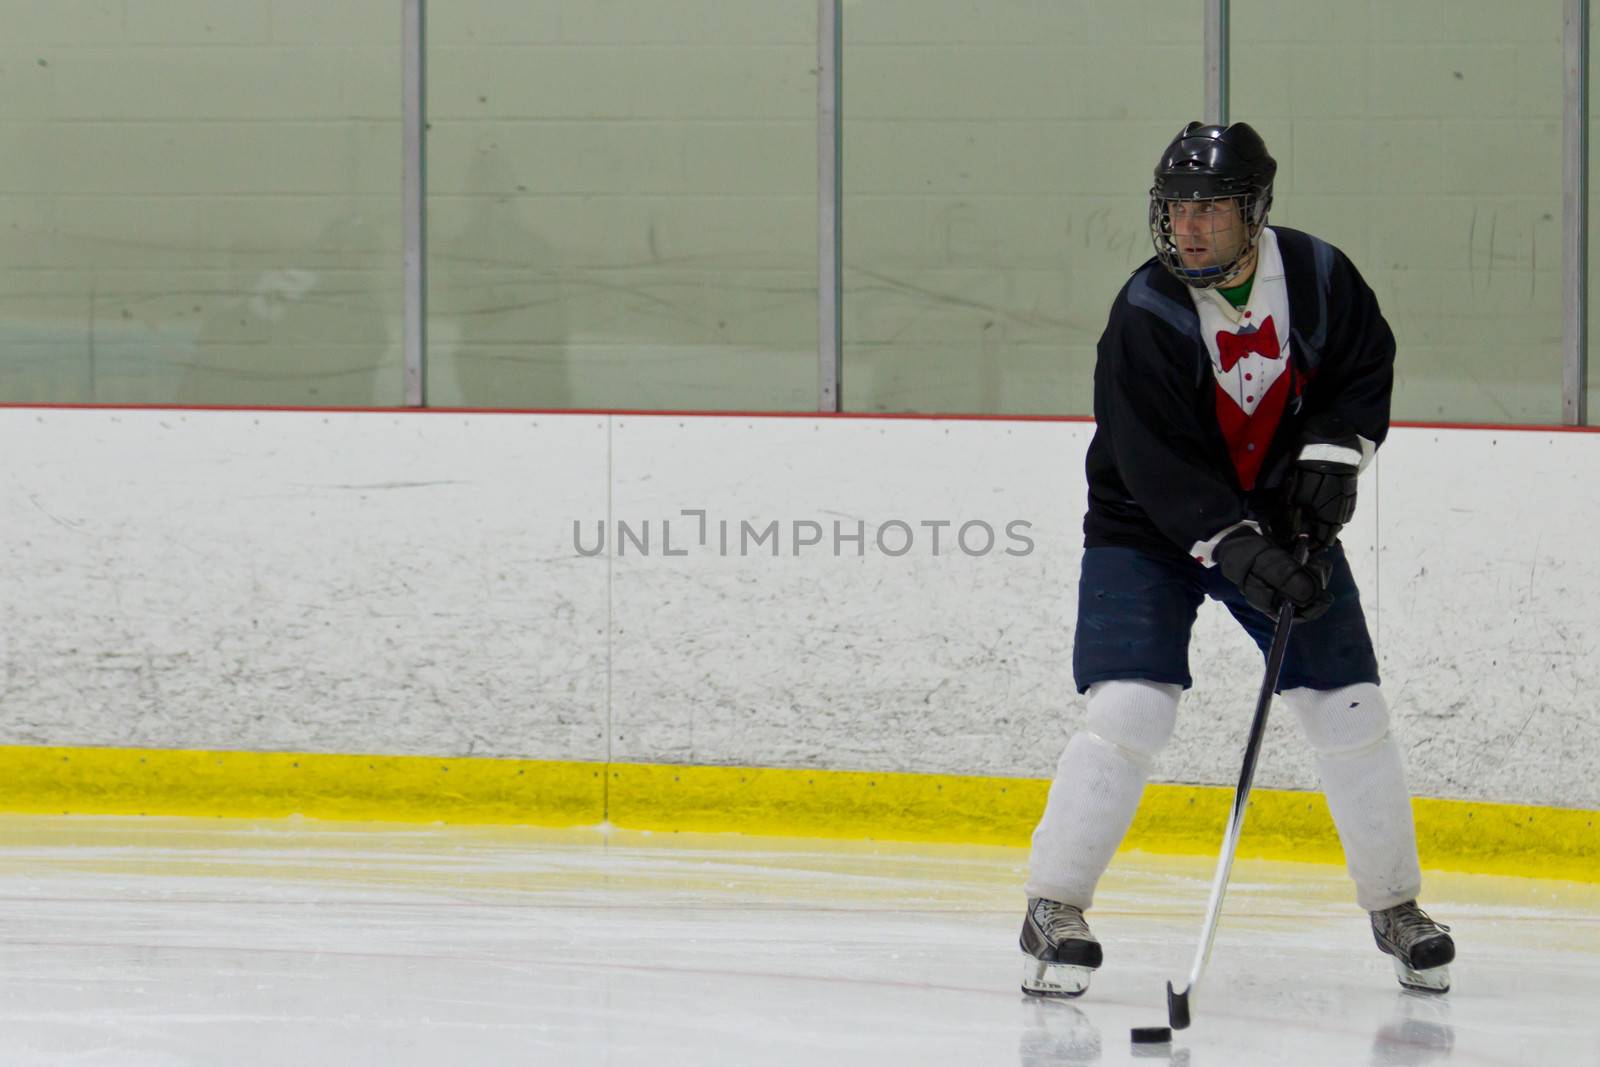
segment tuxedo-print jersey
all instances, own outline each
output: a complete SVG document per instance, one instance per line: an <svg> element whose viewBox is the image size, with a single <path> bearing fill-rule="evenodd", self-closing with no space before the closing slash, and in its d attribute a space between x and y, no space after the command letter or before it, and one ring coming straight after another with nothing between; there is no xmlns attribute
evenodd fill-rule
<svg viewBox="0 0 1600 1067"><path fill-rule="evenodd" d="M1395 341L1370 289L1344 253L1316 237L1284 227L1264 229L1250 301L1236 311L1217 293L1190 289L1151 259L1134 272L1115 300L1097 349L1094 401L1096 429L1086 460L1090 499L1084 527L1086 546L1123 545L1188 556L1208 565L1217 538L1244 522L1267 518L1307 419L1321 412L1339 414L1360 436L1377 445L1387 436Z"/></svg>
<svg viewBox="0 0 1600 1067"><path fill-rule="evenodd" d="M1288 374L1291 316L1276 236L1270 228L1262 232L1255 275L1248 304L1238 310L1215 290L1190 290L1199 319L1201 337L1210 356L1215 383L1216 416L1242 490L1253 490L1270 443L1288 403L1292 375Z"/></svg>

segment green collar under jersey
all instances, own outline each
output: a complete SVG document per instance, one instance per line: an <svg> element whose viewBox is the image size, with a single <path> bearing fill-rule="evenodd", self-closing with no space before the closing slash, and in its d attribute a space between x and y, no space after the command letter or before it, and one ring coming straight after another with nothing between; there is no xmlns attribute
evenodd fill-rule
<svg viewBox="0 0 1600 1067"><path fill-rule="evenodd" d="M1243 308L1248 302L1253 287L1254 271L1241 285L1229 288L1221 288L1217 291L1236 309Z"/></svg>

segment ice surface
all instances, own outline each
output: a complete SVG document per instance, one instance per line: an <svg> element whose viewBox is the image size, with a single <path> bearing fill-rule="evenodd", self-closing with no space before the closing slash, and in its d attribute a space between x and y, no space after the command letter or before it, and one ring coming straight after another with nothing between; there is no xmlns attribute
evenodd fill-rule
<svg viewBox="0 0 1600 1067"><path fill-rule="evenodd" d="M1338 867L1240 861L1209 972L1193 999L1196 1023L1167 1046L1132 1048L1129 1027L1165 1024L1164 981L1187 973L1211 875L1210 858L1121 855L1089 916L1106 947L1106 965L1082 1000L1039 1002L1018 993L1021 849L568 830L81 817L0 817L0 1064L180 1065L693 1064L1075 1065L1161 1062L1240 1067L1259 1065L1600 1064L1600 886L1430 872L1424 906L1455 928L1460 952L1451 993L1441 999L1400 992Z"/></svg>

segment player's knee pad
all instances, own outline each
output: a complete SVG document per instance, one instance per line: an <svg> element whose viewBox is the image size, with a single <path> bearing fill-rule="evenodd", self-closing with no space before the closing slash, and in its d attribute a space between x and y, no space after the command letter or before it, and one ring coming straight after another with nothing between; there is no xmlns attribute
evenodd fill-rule
<svg viewBox="0 0 1600 1067"><path fill-rule="evenodd" d="M1085 728L1092 735L1123 750L1142 762L1147 762L1169 741L1175 726L1177 708L1182 689L1179 685L1133 679L1101 682L1091 686Z"/></svg>
<svg viewBox="0 0 1600 1067"><path fill-rule="evenodd" d="M1314 751L1322 755L1337 755L1359 752L1377 745L1389 735L1390 720L1386 702L1378 686L1369 682L1330 690L1316 690L1305 688L1286 690L1282 694Z"/></svg>

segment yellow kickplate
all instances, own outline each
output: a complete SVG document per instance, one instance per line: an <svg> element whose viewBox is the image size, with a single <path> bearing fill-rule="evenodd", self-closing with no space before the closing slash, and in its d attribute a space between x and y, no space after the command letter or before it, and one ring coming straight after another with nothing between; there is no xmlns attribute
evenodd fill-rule
<svg viewBox="0 0 1600 1067"><path fill-rule="evenodd" d="M553 825L614 824L626 828L846 838L1025 845L1044 806L1049 782L1031 779L865 772L467 758L0 746L0 810L11 812L266 817L293 815L337 819ZM1600 812L1421 798L1412 802L1424 866L1439 869L1600 882ZM1232 789L1211 786L1150 785L1123 847L1152 852L1207 854L1216 852L1232 801ZM1320 794L1263 789L1254 791L1239 853L1241 857L1342 863L1337 835Z"/></svg>
<svg viewBox="0 0 1600 1067"><path fill-rule="evenodd" d="M570 825L599 824L604 818L604 768L601 764L518 760L102 748L0 747L0 810L11 812L267 817L296 815L335 819Z"/></svg>

